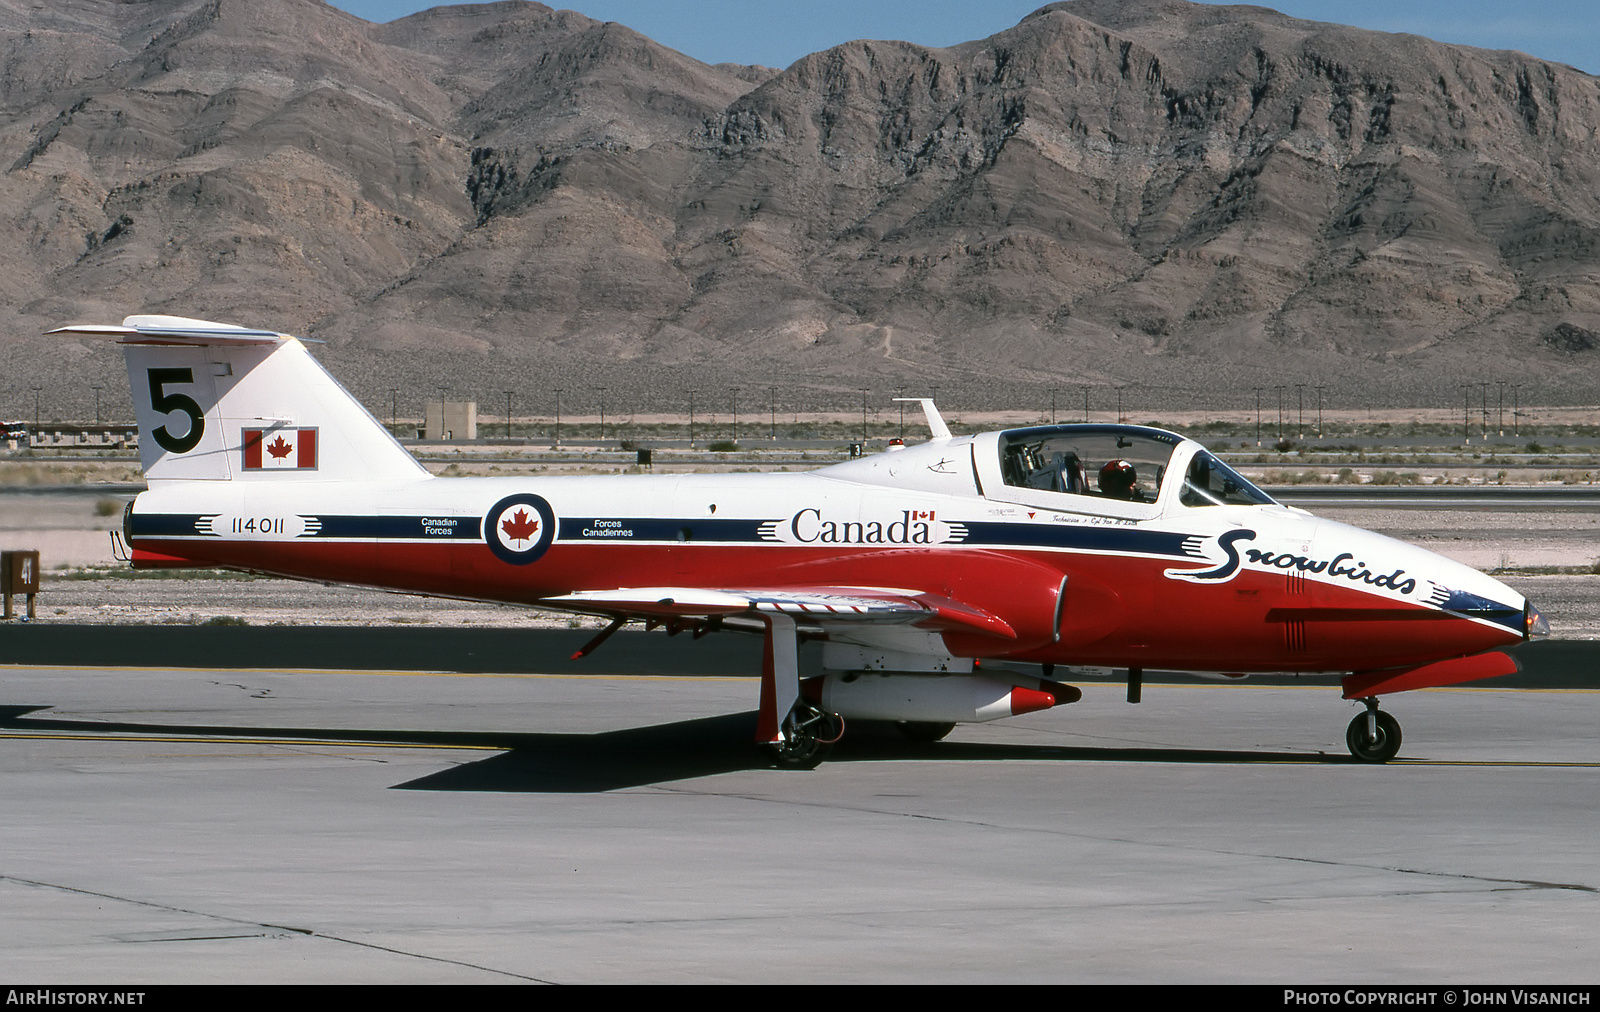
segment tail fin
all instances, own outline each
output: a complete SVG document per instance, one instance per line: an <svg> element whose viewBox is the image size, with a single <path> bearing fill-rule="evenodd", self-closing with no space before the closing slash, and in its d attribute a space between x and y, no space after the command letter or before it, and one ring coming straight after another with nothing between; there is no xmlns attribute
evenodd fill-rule
<svg viewBox="0 0 1600 1012"><path fill-rule="evenodd" d="M286 334L168 316L130 316L119 326L68 326L50 333L114 339L123 344L139 427L142 465L148 481L183 480L285 481L410 480L429 474L362 405L313 359L299 340Z"/></svg>

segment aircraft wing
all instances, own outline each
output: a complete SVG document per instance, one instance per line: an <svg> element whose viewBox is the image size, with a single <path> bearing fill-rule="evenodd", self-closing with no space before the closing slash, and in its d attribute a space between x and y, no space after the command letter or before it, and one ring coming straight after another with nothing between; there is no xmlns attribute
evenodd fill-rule
<svg viewBox="0 0 1600 1012"><path fill-rule="evenodd" d="M537 605L648 619L748 615L753 618L777 613L799 620L853 623L903 623L934 631L974 632L1005 639L1016 639L1014 628L997 616L948 597L904 589L857 587L723 588L646 587L582 592L541 599Z"/></svg>

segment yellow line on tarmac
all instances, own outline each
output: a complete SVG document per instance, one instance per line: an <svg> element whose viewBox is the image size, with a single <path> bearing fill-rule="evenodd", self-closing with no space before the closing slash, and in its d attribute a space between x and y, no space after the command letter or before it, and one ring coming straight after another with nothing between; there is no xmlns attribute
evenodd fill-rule
<svg viewBox="0 0 1600 1012"><path fill-rule="evenodd" d="M1387 764L1399 766L1450 766L1512 768L1519 767L1548 768L1600 768L1600 762L1538 761L1485 760L1478 761L1468 760L1457 760L1393 759Z"/></svg>

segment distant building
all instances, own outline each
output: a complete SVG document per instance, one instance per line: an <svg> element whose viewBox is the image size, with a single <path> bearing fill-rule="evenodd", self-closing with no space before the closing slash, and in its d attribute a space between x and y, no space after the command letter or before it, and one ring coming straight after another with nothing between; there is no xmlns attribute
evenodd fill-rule
<svg viewBox="0 0 1600 1012"><path fill-rule="evenodd" d="M422 438L426 440L477 440L477 404L473 401L442 401L427 403Z"/></svg>
<svg viewBox="0 0 1600 1012"><path fill-rule="evenodd" d="M123 449L134 448L138 446L138 432L136 424L79 424L59 422L48 422L36 427L23 423L0 424L0 438L4 438L6 447L13 450L26 447L69 446L94 446Z"/></svg>

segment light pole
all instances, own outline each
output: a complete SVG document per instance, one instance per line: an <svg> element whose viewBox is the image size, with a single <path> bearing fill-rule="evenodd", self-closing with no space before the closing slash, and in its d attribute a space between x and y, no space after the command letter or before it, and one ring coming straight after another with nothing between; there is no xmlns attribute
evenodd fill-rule
<svg viewBox="0 0 1600 1012"><path fill-rule="evenodd" d="M732 438L736 444L738 440L738 422L737 401L738 387L732 387L730 391L732 427Z"/></svg>
<svg viewBox="0 0 1600 1012"><path fill-rule="evenodd" d="M30 387L35 395L35 408L34 429L37 430L40 425L40 392L43 386L37 385Z"/></svg>
<svg viewBox="0 0 1600 1012"><path fill-rule="evenodd" d="M390 388L391 396L391 431L398 439L397 414L397 398L398 388Z"/></svg>
<svg viewBox="0 0 1600 1012"><path fill-rule="evenodd" d="M695 390L691 389L689 392L689 423L688 427L689 443L690 450L695 448L694 422L695 414Z"/></svg>
<svg viewBox="0 0 1600 1012"><path fill-rule="evenodd" d="M91 386L95 396L95 425L98 427L101 423L100 397L101 385Z"/></svg>
<svg viewBox="0 0 1600 1012"><path fill-rule="evenodd" d="M555 400L555 417L553 449L560 450L561 428L561 407L560 398L563 388L554 388Z"/></svg>
<svg viewBox="0 0 1600 1012"><path fill-rule="evenodd" d="M603 386L597 388L599 401L599 442L604 443L604 427L605 423L604 396L607 388Z"/></svg>
<svg viewBox="0 0 1600 1012"><path fill-rule="evenodd" d="M1256 418L1255 432L1256 438L1256 447L1261 447L1261 393L1264 388L1260 387L1254 387L1255 394Z"/></svg>
<svg viewBox="0 0 1600 1012"><path fill-rule="evenodd" d="M775 387L769 386L770 429L769 436L770 440L776 442L776 428Z"/></svg>
<svg viewBox="0 0 1600 1012"><path fill-rule="evenodd" d="M508 390L504 392L506 400L506 415L507 419L506 428L506 437L508 441L512 439L512 400L513 392Z"/></svg>

